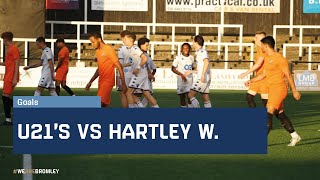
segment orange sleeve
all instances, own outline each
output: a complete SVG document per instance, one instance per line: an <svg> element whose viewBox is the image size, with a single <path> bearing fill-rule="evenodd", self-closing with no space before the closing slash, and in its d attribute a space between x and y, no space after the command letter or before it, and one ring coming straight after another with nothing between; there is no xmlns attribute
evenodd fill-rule
<svg viewBox="0 0 320 180"><path fill-rule="evenodd" d="M263 52L261 48L260 47L257 53L257 59L261 57L265 58L265 54Z"/></svg>
<svg viewBox="0 0 320 180"><path fill-rule="evenodd" d="M287 59L285 59L285 58L281 56L280 58L279 65L282 70L283 71L289 69L289 65Z"/></svg>
<svg viewBox="0 0 320 180"><path fill-rule="evenodd" d="M17 47L13 47L15 48L12 48L12 55L14 60L16 60L20 59L20 55L19 51Z"/></svg>
<svg viewBox="0 0 320 180"><path fill-rule="evenodd" d="M118 57L116 53L116 51L111 47L109 45L107 49L109 57L113 63L119 62Z"/></svg>

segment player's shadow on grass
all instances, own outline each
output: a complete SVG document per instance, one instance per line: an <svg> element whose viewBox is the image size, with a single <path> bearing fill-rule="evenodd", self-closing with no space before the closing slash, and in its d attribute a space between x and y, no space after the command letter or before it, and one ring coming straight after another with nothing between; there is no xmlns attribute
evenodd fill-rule
<svg viewBox="0 0 320 180"><path fill-rule="evenodd" d="M320 125L320 120L318 121L311 121L300 123L295 123L292 125L296 128L297 127L301 127L315 125ZM280 125L273 128L274 129L282 129L284 128Z"/></svg>
<svg viewBox="0 0 320 180"><path fill-rule="evenodd" d="M319 143L320 145L320 137L314 138L303 139L303 138L302 136L302 141L296 146L308 145L313 144L317 144ZM284 145L290 143L288 142L283 142L279 143L269 144L268 147L270 147L280 145Z"/></svg>

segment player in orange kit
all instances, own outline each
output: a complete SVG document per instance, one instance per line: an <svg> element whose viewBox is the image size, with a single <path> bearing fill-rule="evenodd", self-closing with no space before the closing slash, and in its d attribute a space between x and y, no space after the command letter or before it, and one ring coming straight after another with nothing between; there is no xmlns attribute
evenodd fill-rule
<svg viewBox="0 0 320 180"><path fill-rule="evenodd" d="M301 139L294 129L290 120L284 112L284 99L286 98L288 91L285 79L287 79L289 85L293 94L293 96L296 100L300 99L301 95L296 89L292 76L290 72L288 62L281 54L277 53L274 49L275 44L275 40L271 36L267 36L261 40L262 44L262 51L266 54L265 59L265 67L263 73L252 79L246 82L246 87L252 83L266 78L268 84L269 90L267 107L268 117L268 134L272 128L272 120L274 113L281 122L283 127L289 132L292 138L288 146L295 146Z"/></svg>
<svg viewBox="0 0 320 180"><path fill-rule="evenodd" d="M248 104L250 108L255 108L256 104L254 98L258 92L259 93L260 93L262 101L265 107L266 106L268 99L268 86L266 80L267 79L262 79L262 80L254 82L251 83L246 95L246 99ZM243 73L238 77L242 78L246 77L246 76L255 71L256 71L256 76L257 76L263 73L264 63L264 59L265 55L262 51L261 46L261 41L265 36L266 38L266 33L261 31L259 31L255 33L255 35L254 40L257 47L257 53L255 59L255 63L249 70L244 73Z"/></svg>
<svg viewBox="0 0 320 180"><path fill-rule="evenodd" d="M101 106L104 107L109 107L111 100L111 94L113 87L115 84L115 73L114 69L117 68L119 72L122 84L122 91L125 92L127 91L127 87L125 83L124 74L123 69L118 59L117 55L115 51L112 47L108 45L103 42L101 34L97 33L90 35L90 40L93 46L96 50L96 56L98 63L98 68L93 76L86 86L85 90L89 90L93 81L98 77L99 77L98 87L98 91L97 95L101 97Z"/></svg>
<svg viewBox="0 0 320 180"><path fill-rule="evenodd" d="M66 81L68 70L69 53L69 49L66 46L64 41L65 40L60 38L56 40L56 44L59 49L60 47L60 50L58 56L58 62L57 66L55 70L56 74L56 92L58 96L60 93L60 84L64 90L68 92L71 96L73 96L75 95L71 89L66 85Z"/></svg>
<svg viewBox="0 0 320 180"><path fill-rule="evenodd" d="M12 41L13 39L13 33L11 32L5 32L0 36L3 40L4 45L8 47L7 48L5 58L5 62L0 64L1 65L5 66L5 73L3 81L4 81L3 86L3 91L2 96L4 112L5 112L6 120L0 124L3 125L12 125L11 114L11 108L13 105L13 101L11 97L13 93L14 88L17 84L19 80L19 68L20 58L19 49L14 44Z"/></svg>

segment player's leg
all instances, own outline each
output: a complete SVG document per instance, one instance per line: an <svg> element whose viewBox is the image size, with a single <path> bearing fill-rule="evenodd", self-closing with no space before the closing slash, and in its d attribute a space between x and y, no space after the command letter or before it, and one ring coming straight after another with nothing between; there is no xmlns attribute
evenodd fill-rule
<svg viewBox="0 0 320 180"><path fill-rule="evenodd" d="M210 94L210 89L209 89L211 81L209 81L205 83L201 83L201 92L204 104L204 108L211 108L212 106L210 99L209 92Z"/></svg>
<svg viewBox="0 0 320 180"><path fill-rule="evenodd" d="M135 89L133 88L131 88L129 87L126 93L126 95L128 103L128 107L131 108L135 108L134 98L133 97L133 93Z"/></svg>
<svg viewBox="0 0 320 180"><path fill-rule="evenodd" d="M260 93L262 102L265 108L267 105L268 99L268 95L269 89L267 83L267 81L266 80L262 80L262 82L260 84Z"/></svg>
<svg viewBox="0 0 320 180"><path fill-rule="evenodd" d="M180 102L180 106L183 108L187 108L187 105L185 100L186 98L186 93L182 93L184 94L179 94Z"/></svg>
<svg viewBox="0 0 320 180"><path fill-rule="evenodd" d="M141 101L141 102L143 105L143 107L147 107L148 103L148 101L144 96ZM150 94L153 96L153 93Z"/></svg>
<svg viewBox="0 0 320 180"><path fill-rule="evenodd" d="M188 105L188 108L193 108L193 106L189 98L188 97L188 93L190 92L186 93L185 92L187 99L188 103L187 107Z"/></svg>
<svg viewBox="0 0 320 180"><path fill-rule="evenodd" d="M3 106L6 118L6 120L0 125L12 125L11 114L11 109L13 105L13 99L12 101L11 96L13 92L14 87L12 87L12 82L10 82L4 81L3 88L3 92L2 96Z"/></svg>
<svg viewBox="0 0 320 180"><path fill-rule="evenodd" d="M134 90L135 92L136 88L140 88L141 78L140 78L136 76L135 76L131 78L130 81L128 85L128 89L126 93L126 95L128 103L128 107L131 108L136 108L136 105L134 95Z"/></svg>
<svg viewBox="0 0 320 180"><path fill-rule="evenodd" d="M71 96L72 96L76 95L74 93L69 86L66 85L66 81L62 81L62 85L61 83L63 89Z"/></svg>
<svg viewBox="0 0 320 180"><path fill-rule="evenodd" d="M283 93L287 91L287 89L286 88L282 89L278 86L272 86L274 87L270 87L270 90L268 96L267 108L268 118L268 135L271 130L272 130L272 126L273 122L272 123L273 117L276 114L277 110L281 109L281 108L283 104L283 100L285 99L286 95L286 93Z"/></svg>
<svg viewBox="0 0 320 180"><path fill-rule="evenodd" d="M101 107L106 108L110 107L111 99L111 94L113 87L113 85L107 85L109 84L103 85L105 84L99 84L99 86L97 96L100 96L101 98Z"/></svg>
<svg viewBox="0 0 320 180"><path fill-rule="evenodd" d="M261 97L262 104L264 105L265 108L267 106L268 98L263 98L262 94Z"/></svg>
<svg viewBox="0 0 320 180"><path fill-rule="evenodd" d="M177 94L178 94L180 99L180 103L181 107L183 107L192 108L193 106L189 98L188 99L188 94L190 90L190 86L192 85L191 83L188 87L188 83L187 85L183 84L184 85L178 85L177 90ZM186 99L187 98L188 103L187 105Z"/></svg>
<svg viewBox="0 0 320 180"><path fill-rule="evenodd" d="M34 93L34 96L41 96L41 94L45 88L46 87L38 86Z"/></svg>
<svg viewBox="0 0 320 180"><path fill-rule="evenodd" d="M180 103L180 107L185 108L187 105L185 101L186 94L184 86L183 87L180 83L182 82L178 81L177 84L177 94L179 97Z"/></svg>
<svg viewBox="0 0 320 180"><path fill-rule="evenodd" d="M56 89L54 88L50 88L48 89L51 96L58 96L56 92Z"/></svg>
<svg viewBox="0 0 320 180"><path fill-rule="evenodd" d="M55 89L54 82L53 82L51 77L41 77L39 81L38 86L34 93L34 96L41 96L42 93L45 88L49 89L49 90L53 88L55 92ZM55 93L56 95L56 92Z"/></svg>
<svg viewBox="0 0 320 180"><path fill-rule="evenodd" d="M249 107L251 108L255 108L256 106L256 104L254 98L257 93L258 92L256 92L249 90L248 91L246 95L246 100L248 104Z"/></svg>
<svg viewBox="0 0 320 180"><path fill-rule="evenodd" d="M122 90L122 84L121 80L119 76L116 77L117 91L119 92L121 104L123 108L128 108L128 103L126 95Z"/></svg>
<svg viewBox="0 0 320 180"><path fill-rule="evenodd" d="M47 87L51 96L58 96L56 92L54 81L50 78L52 77L48 78L49 79L48 86L49 87Z"/></svg>
<svg viewBox="0 0 320 180"><path fill-rule="evenodd" d="M195 98L197 97L195 97L197 93L201 91L201 85L200 80L195 80L197 81L194 81L188 94L188 98L189 98L194 108L200 108L200 106L199 101Z"/></svg>
<svg viewBox="0 0 320 180"><path fill-rule="evenodd" d="M187 78L187 84L184 86L183 91L186 95L187 100L188 104L188 108L194 108L192 103L191 102L190 98L188 97L188 93L189 93L193 83L193 78Z"/></svg>
<svg viewBox="0 0 320 180"><path fill-rule="evenodd" d="M301 141L301 137L298 135L293 126L290 119L286 115L283 109L284 108L280 109L276 115L276 116L280 121L282 125L291 136L292 138L289 144L287 145L290 146L294 146L299 142Z"/></svg>
<svg viewBox="0 0 320 180"><path fill-rule="evenodd" d="M144 96L148 101L152 108L159 108L159 107L156 100L151 94L149 90L144 90L143 93Z"/></svg>
<svg viewBox="0 0 320 180"><path fill-rule="evenodd" d="M159 108L159 107L155 98L151 95L151 91L149 82L150 82L146 76L145 79L146 80L141 83L141 87L140 87L143 92L144 97L148 100L148 102L152 108Z"/></svg>
<svg viewBox="0 0 320 180"><path fill-rule="evenodd" d="M60 89L61 81L60 80L56 80L56 85L55 83L56 87L56 89L55 87L56 91L57 95L60 95Z"/></svg>
<svg viewBox="0 0 320 180"><path fill-rule="evenodd" d="M249 107L251 108L255 108L256 106L255 100L254 98L257 93L258 91L259 93L259 82L253 82L251 83L246 95L246 100L248 104Z"/></svg>
<svg viewBox="0 0 320 180"><path fill-rule="evenodd" d="M148 102L148 101L144 96L141 101L141 102L145 108L146 106L147 108ZM153 96L153 88L152 83L149 79L150 91L151 95Z"/></svg>
<svg viewBox="0 0 320 180"><path fill-rule="evenodd" d="M120 97L121 103L123 108L128 108L128 103L126 95L123 91L120 91Z"/></svg>
<svg viewBox="0 0 320 180"><path fill-rule="evenodd" d="M197 93L197 91L191 90L190 90L188 94L188 98L190 99L191 103L192 104L194 108L200 108L200 106L199 102L195 97Z"/></svg>
<svg viewBox="0 0 320 180"><path fill-rule="evenodd" d="M60 68L59 68L56 73L56 75L55 80L56 78L55 87L57 95L60 95L60 87L61 83L63 80L63 70Z"/></svg>
<svg viewBox="0 0 320 180"><path fill-rule="evenodd" d="M62 88L71 96L75 96L74 92L72 91L70 87L66 85L66 83L67 75L68 71L65 71L63 75L63 78L61 84Z"/></svg>
<svg viewBox="0 0 320 180"><path fill-rule="evenodd" d="M211 108L212 107L210 99L209 93L202 93L202 97L204 102L204 108Z"/></svg>
<svg viewBox="0 0 320 180"><path fill-rule="evenodd" d="M142 94L142 90L140 89L136 89L133 94L134 102L135 102L137 107L140 108L144 108L144 106L141 101Z"/></svg>
<svg viewBox="0 0 320 180"><path fill-rule="evenodd" d="M268 102L267 108L267 112L268 120L267 124L268 130L268 135L269 133L272 129L273 124L272 119L273 121L273 117L276 111L276 108L271 105L270 106Z"/></svg>

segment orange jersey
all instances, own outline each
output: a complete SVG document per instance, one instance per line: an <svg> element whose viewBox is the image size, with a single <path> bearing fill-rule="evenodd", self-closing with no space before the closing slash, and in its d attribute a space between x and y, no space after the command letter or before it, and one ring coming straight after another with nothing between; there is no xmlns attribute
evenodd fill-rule
<svg viewBox="0 0 320 180"><path fill-rule="evenodd" d="M69 54L69 50L66 46L62 48L59 52L58 56L59 60L61 58L63 59L62 64L60 67L62 69L68 69Z"/></svg>
<svg viewBox="0 0 320 180"><path fill-rule="evenodd" d="M14 45L10 45L8 48L7 52L5 56L5 72L4 81L7 81L12 82L13 80L15 68L15 60L21 59L20 58L19 49ZM18 71L18 81L19 79L19 69Z"/></svg>
<svg viewBox="0 0 320 180"><path fill-rule="evenodd" d="M273 54L265 57L264 63L265 65L266 77L269 85L285 85L285 74L283 73L283 69L286 68L288 68L288 63L286 59L280 54L279 53L275 53Z"/></svg>
<svg viewBox="0 0 320 180"><path fill-rule="evenodd" d="M258 59L261 57L265 58L265 52L264 54L261 48L262 47L258 47L256 56L255 57L255 63L257 63ZM258 75L263 73L264 65L266 63L262 62L264 63L260 66L262 67L260 67L256 70L256 74Z"/></svg>
<svg viewBox="0 0 320 180"><path fill-rule="evenodd" d="M96 52L97 61L98 61L99 80L99 84L106 84L114 86L115 84L115 72L114 70L116 61L117 62L119 62L118 59L116 52L112 47L108 45L103 45L105 46L101 49L98 49Z"/></svg>

